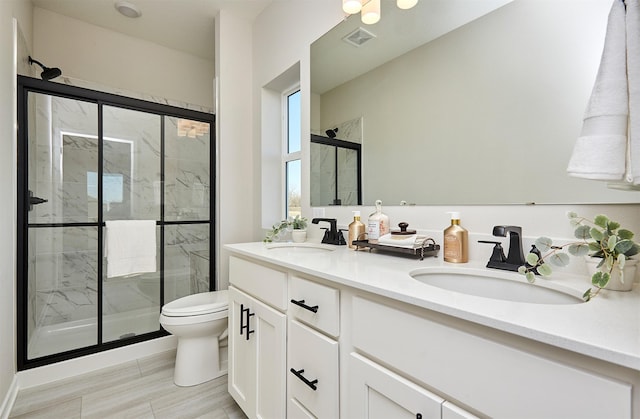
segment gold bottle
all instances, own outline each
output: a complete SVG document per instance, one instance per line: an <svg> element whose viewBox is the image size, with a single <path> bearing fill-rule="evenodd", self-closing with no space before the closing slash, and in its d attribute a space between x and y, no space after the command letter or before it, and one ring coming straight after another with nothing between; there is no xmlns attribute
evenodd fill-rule
<svg viewBox="0 0 640 419"><path fill-rule="evenodd" d="M461 226L460 225L460 212L450 212L451 216L451 225L444 230L444 261L455 263L464 263L468 262L468 231Z"/></svg>
<svg viewBox="0 0 640 419"><path fill-rule="evenodd" d="M353 245L353 241L358 240L364 240L366 235L366 228L365 224L360 221L360 211L353 211L354 218L353 222L349 224L348 233L348 246L354 250L357 246Z"/></svg>

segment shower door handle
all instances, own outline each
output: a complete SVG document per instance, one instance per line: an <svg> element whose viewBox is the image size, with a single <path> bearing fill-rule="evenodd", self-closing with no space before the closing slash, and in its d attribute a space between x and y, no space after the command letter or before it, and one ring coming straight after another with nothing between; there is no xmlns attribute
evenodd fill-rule
<svg viewBox="0 0 640 419"><path fill-rule="evenodd" d="M28 191L29 195L29 211L33 211L33 206L48 202L48 200L33 195L33 192L30 190Z"/></svg>

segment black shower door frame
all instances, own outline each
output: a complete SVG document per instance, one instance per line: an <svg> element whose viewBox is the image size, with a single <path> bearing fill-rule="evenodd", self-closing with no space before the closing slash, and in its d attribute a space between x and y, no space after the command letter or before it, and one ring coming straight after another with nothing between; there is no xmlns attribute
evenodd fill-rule
<svg viewBox="0 0 640 419"><path fill-rule="evenodd" d="M215 212L216 183L215 179L216 167L215 115L153 102L22 76L17 77L18 128L17 133L18 142L17 151L17 276L16 280L17 318L17 370L24 370L100 352L168 335L161 327L156 331L103 343L103 279L103 228L105 224L103 214L103 205L99 204L97 222L45 223L30 224L28 214L29 207L28 178L29 155L28 144L28 97L29 93L37 93L92 103L98 105L98 177L102 178L103 170L102 149L103 141L102 110L104 105L161 116L160 201L160 221L155 222L160 228L159 246L160 276L160 308L164 303L164 242L164 227L173 225L208 224L209 230L209 290L215 290L216 257ZM28 342L28 265L29 261L28 236L29 228L49 228L64 227L96 227L98 232L97 297L97 344L28 360L27 346ZM164 121L165 117L183 118L210 124L209 188L210 192L209 213L209 220L165 221L165 142ZM98 203L103 201L103 182L98 182Z"/></svg>

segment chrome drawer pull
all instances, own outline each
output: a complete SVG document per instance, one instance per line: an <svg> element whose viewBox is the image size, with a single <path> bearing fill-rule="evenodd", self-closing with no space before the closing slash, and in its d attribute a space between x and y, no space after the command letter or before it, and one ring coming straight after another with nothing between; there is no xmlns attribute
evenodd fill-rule
<svg viewBox="0 0 640 419"><path fill-rule="evenodd" d="M318 383L318 379L316 379L312 381L310 381L303 376L302 373L304 373L304 369L299 370L297 371L293 368L291 368L290 371L292 373L301 380L308 386L315 391L317 390L316 384Z"/></svg>
<svg viewBox="0 0 640 419"><path fill-rule="evenodd" d="M317 313L318 309L318 305L313 306L309 306L305 304L305 300L301 300L297 301L293 299L291 299L291 303L292 303L307 310Z"/></svg>

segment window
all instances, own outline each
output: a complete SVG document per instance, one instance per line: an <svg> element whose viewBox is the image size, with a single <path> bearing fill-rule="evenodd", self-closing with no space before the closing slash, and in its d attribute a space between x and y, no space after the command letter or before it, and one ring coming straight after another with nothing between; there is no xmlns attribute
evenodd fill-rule
<svg viewBox="0 0 640 419"><path fill-rule="evenodd" d="M296 89L288 92L284 95L286 102L285 123L287 127L282 131L286 133L286 154L284 154L285 184L286 196L285 209L286 207L286 217L294 217L301 214L301 122L300 91L297 87Z"/></svg>

